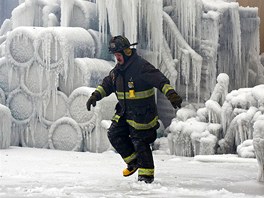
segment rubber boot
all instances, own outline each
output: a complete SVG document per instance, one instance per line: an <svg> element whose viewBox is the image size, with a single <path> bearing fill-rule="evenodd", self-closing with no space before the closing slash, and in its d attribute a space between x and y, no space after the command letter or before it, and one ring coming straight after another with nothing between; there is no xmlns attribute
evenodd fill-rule
<svg viewBox="0 0 264 198"><path fill-rule="evenodd" d="M137 161L136 159L132 161L127 165L127 168L123 170L123 176L126 177L131 175L137 171L138 167Z"/></svg>
<svg viewBox="0 0 264 198"><path fill-rule="evenodd" d="M154 180L154 176L150 176L140 175L138 177L138 181L143 181L148 184L152 183Z"/></svg>

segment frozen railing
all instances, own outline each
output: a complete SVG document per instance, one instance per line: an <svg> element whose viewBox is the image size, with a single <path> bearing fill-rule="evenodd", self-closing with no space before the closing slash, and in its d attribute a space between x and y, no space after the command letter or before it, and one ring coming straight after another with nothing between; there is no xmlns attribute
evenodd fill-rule
<svg viewBox="0 0 264 198"><path fill-rule="evenodd" d="M199 103L200 97L200 84L201 78L202 58L199 54L195 52L185 40L174 22L169 15L165 12L163 12L163 20L164 28L163 26L164 34L165 38L170 45L169 46L173 54L173 58L178 60L180 64L177 64L177 69L176 69L179 73L177 81L177 84L184 84L186 87L185 94L186 92L186 100L188 101L189 90L189 86L193 86L194 90L194 94L197 98ZM170 72L170 65L168 69Z"/></svg>

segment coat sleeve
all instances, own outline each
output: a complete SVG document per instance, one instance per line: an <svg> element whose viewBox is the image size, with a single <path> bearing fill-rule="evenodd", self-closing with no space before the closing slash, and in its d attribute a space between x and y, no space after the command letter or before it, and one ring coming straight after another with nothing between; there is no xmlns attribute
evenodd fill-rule
<svg viewBox="0 0 264 198"><path fill-rule="evenodd" d="M102 99L104 97L109 96L113 91L114 93L114 88L115 74L114 70L111 70L108 76L107 76L103 79L102 84L101 83L98 87L97 85L96 91L100 93L101 97L100 99Z"/></svg>
<svg viewBox="0 0 264 198"><path fill-rule="evenodd" d="M158 89L165 95L170 91L174 90L174 89L170 84L170 82L160 70L155 68L153 65L146 61L143 65L141 72L141 80L142 78L145 82Z"/></svg>

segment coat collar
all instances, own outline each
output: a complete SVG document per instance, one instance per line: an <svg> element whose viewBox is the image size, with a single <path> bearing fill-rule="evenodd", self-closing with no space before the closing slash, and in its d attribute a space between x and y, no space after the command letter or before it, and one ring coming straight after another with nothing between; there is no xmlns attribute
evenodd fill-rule
<svg viewBox="0 0 264 198"><path fill-rule="evenodd" d="M132 55L126 63L122 65L118 64L116 65L116 69L122 72L123 72L135 61L138 57L138 53L137 55L136 49L132 49Z"/></svg>

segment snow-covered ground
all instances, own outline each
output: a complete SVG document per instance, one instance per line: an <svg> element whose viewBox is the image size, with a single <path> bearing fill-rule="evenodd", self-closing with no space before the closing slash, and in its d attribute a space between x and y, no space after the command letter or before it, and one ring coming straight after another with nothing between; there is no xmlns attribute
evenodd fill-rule
<svg viewBox="0 0 264 198"><path fill-rule="evenodd" d="M211 197L215 198L222 197L234 198L253 197L263 197L264 193L264 184L257 182L257 173L258 167L256 159L251 159L239 158L235 155L231 155L197 156L193 158L170 155L162 155L154 154L156 168L155 181L151 184L147 184L137 181L137 173L127 178L122 177L122 169L126 166L119 155L111 151L103 153L75 152L19 147L11 147L8 149L0 150L0 198L41 197L45 198L54 197L93 197L111 197L115 198L122 197L135 197L139 198L152 197Z"/></svg>

